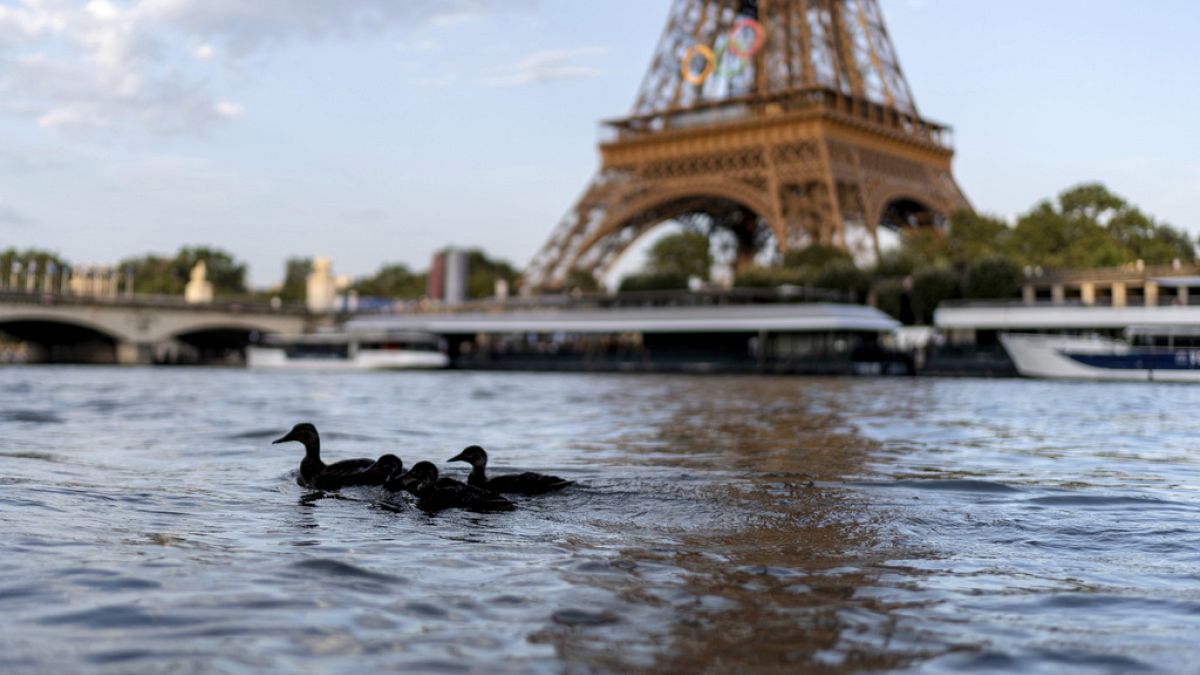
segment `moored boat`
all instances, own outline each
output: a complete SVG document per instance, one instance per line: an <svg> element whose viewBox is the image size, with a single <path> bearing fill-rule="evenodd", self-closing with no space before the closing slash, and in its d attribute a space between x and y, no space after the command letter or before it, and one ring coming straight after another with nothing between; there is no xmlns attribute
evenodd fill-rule
<svg viewBox="0 0 1200 675"><path fill-rule="evenodd" d="M430 333L411 331L374 331L370 332L337 332L300 335L266 335L257 344L247 347L247 367L257 369L306 370L310 371L440 369L450 365L439 337Z"/></svg>
<svg viewBox="0 0 1200 675"><path fill-rule="evenodd" d="M1000 335L1000 340L1021 375L1029 377L1061 379L1200 382L1200 329L1189 327L1132 327L1125 331L1124 340L1094 335L1083 336L1005 333Z"/></svg>

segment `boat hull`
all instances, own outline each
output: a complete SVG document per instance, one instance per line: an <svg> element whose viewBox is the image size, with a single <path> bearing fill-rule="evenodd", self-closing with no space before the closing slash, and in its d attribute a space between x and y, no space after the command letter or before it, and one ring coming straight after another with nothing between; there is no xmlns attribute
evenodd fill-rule
<svg viewBox="0 0 1200 675"><path fill-rule="evenodd" d="M247 347L247 367L254 369L286 370L295 371L361 371L443 369L449 365L448 357L440 352L397 350L359 350L351 356L339 357L290 357L284 348Z"/></svg>
<svg viewBox="0 0 1200 675"><path fill-rule="evenodd" d="M1027 377L1058 379L1095 380L1200 382L1200 349L1137 348L1121 341L1098 337L1010 334L1001 334L1000 339L1019 373Z"/></svg>

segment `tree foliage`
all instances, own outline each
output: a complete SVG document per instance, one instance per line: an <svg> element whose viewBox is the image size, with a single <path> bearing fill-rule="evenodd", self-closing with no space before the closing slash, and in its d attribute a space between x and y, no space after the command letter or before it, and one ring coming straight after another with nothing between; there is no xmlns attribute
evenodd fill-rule
<svg viewBox="0 0 1200 675"><path fill-rule="evenodd" d="M1017 297L1020 293L1022 280L1021 268L1007 257L1000 255L991 255L972 262L968 267L964 287L964 296L973 299L1004 299Z"/></svg>
<svg viewBox="0 0 1200 675"><path fill-rule="evenodd" d="M397 299L418 299L426 293L428 274L423 272L417 273L402 263L383 264L373 275L357 279L351 288L362 296Z"/></svg>
<svg viewBox="0 0 1200 675"><path fill-rule="evenodd" d="M32 269L35 274L35 286L39 289L43 288L44 280L49 269L53 266L57 276L66 264L63 259L53 252L39 249L32 249L19 250L12 247L0 252L0 285L7 286L12 282L13 271L19 266L19 284L25 284L26 276Z"/></svg>
<svg viewBox="0 0 1200 675"><path fill-rule="evenodd" d="M291 257L286 260L284 280L277 295L285 302L303 302L307 295L307 278L312 269L313 259L309 257Z"/></svg>
<svg viewBox="0 0 1200 675"><path fill-rule="evenodd" d="M706 234L687 231L665 236L654 243L647 254L646 271L653 275L668 277L681 277L685 279L696 277L708 281L712 262L709 239Z"/></svg>
<svg viewBox="0 0 1200 675"><path fill-rule="evenodd" d="M467 287L468 297L476 299L491 297L495 294L495 287L496 281L502 279L512 286L520 274L515 267L506 261L490 258L480 249L474 249L468 252L468 278Z"/></svg>
<svg viewBox="0 0 1200 675"><path fill-rule="evenodd" d="M619 287L619 292L664 291L687 290L690 278L675 274L658 274L651 272L644 272L629 275L622 278Z"/></svg>
<svg viewBox="0 0 1200 675"><path fill-rule="evenodd" d="M958 274L948 267L939 265L918 270L913 276L911 295L912 310L916 321L922 324L932 324L934 311L940 303L960 296L960 283Z"/></svg>
<svg viewBox="0 0 1200 675"><path fill-rule="evenodd" d="M246 294L246 266L238 261L230 254L218 248L208 247L183 247L172 258L153 254L122 260L117 266L122 270L131 268L133 272L135 293L175 295L182 294L190 276L192 268L200 261L205 261L207 280L213 284L214 295L220 297L242 296Z"/></svg>

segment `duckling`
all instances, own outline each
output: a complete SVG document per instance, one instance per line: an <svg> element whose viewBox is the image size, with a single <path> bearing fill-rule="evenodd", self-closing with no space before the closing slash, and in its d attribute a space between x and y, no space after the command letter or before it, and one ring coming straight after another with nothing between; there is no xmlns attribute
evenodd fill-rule
<svg viewBox="0 0 1200 675"><path fill-rule="evenodd" d="M346 478L363 471L375 464L374 460L363 458L345 460L326 465L320 458L320 439L316 427L310 423L300 423L295 425L289 433L272 442L276 444L293 441L302 443L307 451L301 463L297 482L300 486L324 490L336 490L343 486Z"/></svg>
<svg viewBox="0 0 1200 675"><path fill-rule="evenodd" d="M347 475L342 483L342 487L359 486L383 486L392 476L403 472L403 461L393 454L385 454L368 467L359 472Z"/></svg>
<svg viewBox="0 0 1200 675"><path fill-rule="evenodd" d="M448 461L461 461L470 464L472 468L468 480L469 485L499 493L536 495L558 490L574 484L574 482L554 476L529 472L499 476L488 479L485 472L488 459L486 451L482 447L474 445L468 447Z"/></svg>
<svg viewBox="0 0 1200 675"><path fill-rule="evenodd" d="M468 510L482 512L515 510L515 506L508 500L493 492L475 487L450 478L439 478L436 466L429 462L416 463L406 474L393 477L385 484L385 488L395 491L403 489L418 497L417 507L426 511L439 511L452 508L460 508Z"/></svg>

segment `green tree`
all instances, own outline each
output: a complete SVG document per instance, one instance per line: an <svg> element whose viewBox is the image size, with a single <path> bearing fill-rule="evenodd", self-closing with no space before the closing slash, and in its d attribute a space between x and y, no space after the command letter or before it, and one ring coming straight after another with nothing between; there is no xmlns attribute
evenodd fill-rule
<svg viewBox="0 0 1200 675"><path fill-rule="evenodd" d="M213 284L214 294L219 297L229 297L244 296L247 291L245 282L246 266L236 261L232 255L220 249L208 247L183 247L173 258L152 254L122 260L117 266L122 270L132 267L134 279L134 290L139 293L174 295L182 294L190 276L192 268L200 261L206 262L206 279Z"/></svg>
<svg viewBox="0 0 1200 675"><path fill-rule="evenodd" d="M0 253L0 284L6 286L12 281L12 275L15 265L20 265L20 275L19 282L23 290L27 274L33 269L35 275L35 288L39 290L43 289L46 276L52 266L57 277L66 264L62 258L53 252L33 248L22 250L8 248Z"/></svg>
<svg viewBox="0 0 1200 675"><path fill-rule="evenodd" d="M653 244L647 255L646 271L653 275L664 277L680 277L686 280L695 277L708 281L712 264L709 239L707 235L697 232L681 232L663 237Z"/></svg>
<svg viewBox="0 0 1200 675"><path fill-rule="evenodd" d="M879 280L872 289L875 297L875 307L898 320L903 320L902 311L904 303L905 290L903 280L896 278Z"/></svg>
<svg viewBox="0 0 1200 675"><path fill-rule="evenodd" d="M819 269L836 260L853 261L852 256L846 251L840 248L825 244L815 244L796 250L789 251L783 255L782 266L786 268L812 268Z"/></svg>
<svg viewBox="0 0 1200 675"><path fill-rule="evenodd" d="M600 285L598 281L592 273L586 270L578 268L572 268L567 275L565 286L567 290L577 290L585 292L592 292L600 289Z"/></svg>
<svg viewBox="0 0 1200 675"><path fill-rule="evenodd" d="M490 258L480 249L475 249L468 252L468 276L467 289L469 298L484 298L493 296L495 292L495 284L497 280L503 279L512 287L519 275L518 269L506 261Z"/></svg>
<svg viewBox="0 0 1200 675"><path fill-rule="evenodd" d="M286 260L284 280L277 295L285 302L303 302L307 295L307 277L312 268L313 259L309 257L291 257Z"/></svg>
<svg viewBox="0 0 1200 675"><path fill-rule="evenodd" d="M912 307L916 322L920 324L931 324L935 310L940 303L946 300L955 298L959 296L959 277L951 268L939 265L922 269L914 273L911 293Z"/></svg>
<svg viewBox="0 0 1200 675"><path fill-rule="evenodd" d="M815 280L815 285L820 288L844 292L849 294L856 300L863 300L870 286L870 277L856 266L851 259L843 258L833 258L824 265Z"/></svg>
<svg viewBox="0 0 1200 675"><path fill-rule="evenodd" d="M673 274L658 274L651 272L646 272L624 276L619 285L619 292L670 291L685 290L689 289L689 277Z"/></svg>
<svg viewBox="0 0 1200 675"><path fill-rule="evenodd" d="M974 261L968 268L964 290L965 297L972 299L1003 299L1019 297L1022 281L1022 272L1018 265L1006 257L995 255Z"/></svg>
<svg viewBox="0 0 1200 675"><path fill-rule="evenodd" d="M352 288L363 296L398 299L418 299L426 293L428 273L414 273L406 265L398 263L382 265L373 275L356 280Z"/></svg>
<svg viewBox="0 0 1200 675"><path fill-rule="evenodd" d="M949 221L949 232L946 243L946 252L950 260L958 266L975 260L996 254L1004 249L1012 230L1004 221L998 218L964 210L954 214Z"/></svg>
<svg viewBox="0 0 1200 675"><path fill-rule="evenodd" d="M784 285L802 286L813 283L814 272L809 267L797 268L781 268L754 266L736 274L733 286L741 288L772 288Z"/></svg>

